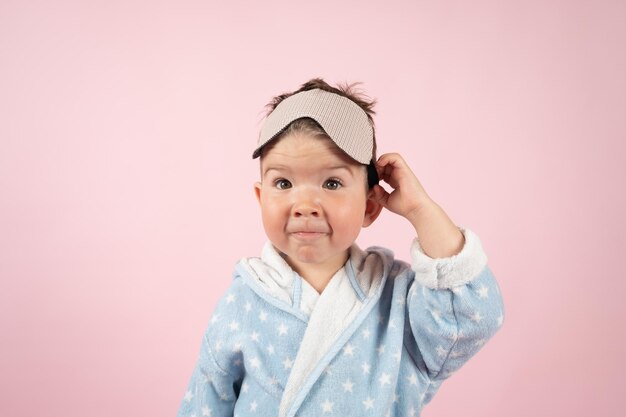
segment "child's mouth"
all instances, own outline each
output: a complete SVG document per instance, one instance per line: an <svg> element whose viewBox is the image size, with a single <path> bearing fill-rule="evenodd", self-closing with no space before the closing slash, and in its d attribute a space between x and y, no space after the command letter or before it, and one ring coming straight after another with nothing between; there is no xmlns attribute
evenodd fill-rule
<svg viewBox="0 0 626 417"><path fill-rule="evenodd" d="M291 235L298 239L303 240L315 240L327 234L322 232L306 231L298 231L296 232L292 232Z"/></svg>

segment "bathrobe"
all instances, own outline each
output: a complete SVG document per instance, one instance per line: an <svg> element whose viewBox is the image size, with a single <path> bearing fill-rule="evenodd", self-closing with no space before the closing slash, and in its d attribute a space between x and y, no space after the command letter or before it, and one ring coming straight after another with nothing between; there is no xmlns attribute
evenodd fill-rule
<svg viewBox="0 0 626 417"><path fill-rule="evenodd" d="M236 264L232 284L218 302L202 340L199 357L179 410L178 417L265 416L417 416L437 391L441 383L473 356L502 325L504 312L501 295L478 237L471 230L457 226L466 238L461 252L447 258L430 258L420 246L418 237L411 243L411 264L396 259L390 250L380 247L361 249L355 244L351 246L348 262L331 278L321 295L291 269L269 241L264 247L260 258L244 258Z"/></svg>

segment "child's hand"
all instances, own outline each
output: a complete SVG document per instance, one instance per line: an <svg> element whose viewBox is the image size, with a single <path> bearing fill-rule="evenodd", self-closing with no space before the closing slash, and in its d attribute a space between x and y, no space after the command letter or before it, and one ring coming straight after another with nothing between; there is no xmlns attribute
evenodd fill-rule
<svg viewBox="0 0 626 417"><path fill-rule="evenodd" d="M396 153L388 153L379 157L376 166L379 177L393 188L393 192L389 193L380 185L376 185L373 189L375 198L387 209L408 219L415 216L422 208L430 205L432 201L425 191L421 184L410 168L401 156Z"/></svg>
<svg viewBox="0 0 626 417"><path fill-rule="evenodd" d="M395 153L381 155L376 164L379 177L393 188L393 192L387 193L379 184L373 188L374 196L385 208L408 219L415 229L421 246L425 253L432 258L442 258L452 256L460 252L464 245L464 236L439 205L434 202L427 194L415 175L400 155Z"/></svg>

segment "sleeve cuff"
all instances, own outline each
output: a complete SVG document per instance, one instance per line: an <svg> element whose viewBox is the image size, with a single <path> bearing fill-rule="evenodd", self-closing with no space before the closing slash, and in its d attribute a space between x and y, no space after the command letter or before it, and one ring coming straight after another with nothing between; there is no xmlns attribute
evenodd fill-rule
<svg viewBox="0 0 626 417"><path fill-rule="evenodd" d="M412 268L415 273L415 280L424 286L433 289L448 289L464 285L476 277L484 268L487 264L487 257L482 247L480 240L477 235L470 230L457 226L463 234L465 238L465 243L461 251L457 254L450 257L442 258L432 258L425 254L421 246L417 237L414 239L410 249L412 261Z"/></svg>

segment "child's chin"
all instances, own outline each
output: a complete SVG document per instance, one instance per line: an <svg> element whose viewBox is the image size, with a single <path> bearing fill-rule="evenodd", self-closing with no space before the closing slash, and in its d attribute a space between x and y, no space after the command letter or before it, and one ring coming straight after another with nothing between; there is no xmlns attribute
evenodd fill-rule
<svg viewBox="0 0 626 417"><path fill-rule="evenodd" d="M313 264L322 262L322 260L319 251L313 248L306 247L304 248L300 248L294 255L294 257L297 261L302 263Z"/></svg>

